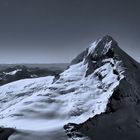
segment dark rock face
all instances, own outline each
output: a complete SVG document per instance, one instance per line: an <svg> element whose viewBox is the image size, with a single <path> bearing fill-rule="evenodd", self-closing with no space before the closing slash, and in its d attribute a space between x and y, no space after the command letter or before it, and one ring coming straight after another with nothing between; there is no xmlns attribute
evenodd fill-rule
<svg viewBox="0 0 140 140"><path fill-rule="evenodd" d="M10 128L0 128L0 140L8 140L9 136L15 132L15 130Z"/></svg>
<svg viewBox="0 0 140 140"><path fill-rule="evenodd" d="M129 56L122 50L118 47L117 43L110 37L109 36L105 36L98 45L98 49L96 49L92 55L87 58L89 62L94 59L94 60L98 62L93 66L92 63L88 63L92 65L89 65L90 73L94 70L96 66L95 65L100 63L101 65L102 61L102 58L106 57L107 58L113 58L121 60L123 64L123 66L125 70L124 74L125 78L121 80L120 84L119 85L114 91L112 96L109 100L107 107L106 112L88 119L87 121L81 124L69 124L64 127L69 126L69 128L73 128L72 130L67 128L66 132L73 135L73 138L76 137L75 133L80 133L87 136L92 140L101 140L105 139L105 140L109 139L118 140L134 140L132 139L139 140L140 138L140 64L138 63ZM111 47L108 52L104 55L102 49L103 51L102 46L104 46L104 42L108 42L108 40L112 40L113 45ZM114 74L118 74L118 72L114 70ZM95 60L95 55L93 54L96 54L96 58Z"/></svg>

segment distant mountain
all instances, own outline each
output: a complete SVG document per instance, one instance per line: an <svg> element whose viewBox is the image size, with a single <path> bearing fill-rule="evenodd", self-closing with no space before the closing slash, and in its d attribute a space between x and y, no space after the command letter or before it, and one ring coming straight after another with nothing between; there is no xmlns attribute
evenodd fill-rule
<svg viewBox="0 0 140 140"><path fill-rule="evenodd" d="M65 66L67 65L63 66L62 67L60 63L60 68L59 66L54 64L54 65L47 64L45 65L33 64L35 65L31 64L30 65L24 64L26 65L1 65L0 68L1 69L0 72L0 85L2 85L15 81L28 78L34 78L46 76L57 76L67 67Z"/></svg>
<svg viewBox="0 0 140 140"><path fill-rule="evenodd" d="M119 47L116 41L111 36L106 36L100 39L99 39L93 43L73 60L66 70L57 76L49 76L37 78L25 79L13 82L0 86L0 126L16 128L16 132L8 139L13 140L47 140L71 140L69 139L78 140L101 140L105 139L122 140L131 140L133 139L138 140L140 137L139 128L140 130L140 122L139 118L140 114L140 92L140 65L122 50ZM4 130L1 134L7 134Z"/></svg>

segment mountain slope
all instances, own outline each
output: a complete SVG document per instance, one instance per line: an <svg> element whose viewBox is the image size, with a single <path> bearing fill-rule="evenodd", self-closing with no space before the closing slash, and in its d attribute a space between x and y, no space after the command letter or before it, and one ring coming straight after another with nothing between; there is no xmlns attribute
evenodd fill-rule
<svg viewBox="0 0 140 140"><path fill-rule="evenodd" d="M140 87L140 64L138 63L134 60L118 47L113 46L114 50L113 53L118 55L120 60L121 60L124 68L124 77L120 82L118 86L114 89L113 94L109 100L107 107L105 112L99 115L97 115L89 119L85 122L77 125L78 124L69 124L65 126L66 131L73 137L77 137L76 134L80 132L81 133L87 136L92 140L97 140L110 139L110 138L114 140L134 140L132 139L139 140L140 138ZM107 38L111 39L112 38L107 36Z"/></svg>
<svg viewBox="0 0 140 140"><path fill-rule="evenodd" d="M73 60L68 68L56 78L52 76L37 78L20 80L15 82L10 83L0 87L0 97L1 101L0 112L0 125L6 127L10 127L15 128L18 130L16 134L12 135L9 139L11 140L15 140L19 139L24 140L36 140L40 139L45 140L55 140L56 138L60 140L65 140L70 138L78 140L88 139L88 137L92 139L96 138L92 134L96 129L106 127L101 125L94 127L91 122L95 123L98 118L106 124L107 120L103 119L105 114L106 117L116 112L119 108L123 108L125 105L129 105L131 100L138 100L135 102L139 102L138 97L139 93L136 91L139 90L139 76L136 75L139 70L139 64L135 61L119 48L117 42L113 38L109 36L105 36L91 44L90 46ZM130 94L132 98L126 98ZM132 90L136 90L134 94ZM88 119L93 117L93 119L88 120ZM64 126L66 134L63 129ZM97 139L99 133L95 133L97 134ZM69 137L66 136L67 133Z"/></svg>

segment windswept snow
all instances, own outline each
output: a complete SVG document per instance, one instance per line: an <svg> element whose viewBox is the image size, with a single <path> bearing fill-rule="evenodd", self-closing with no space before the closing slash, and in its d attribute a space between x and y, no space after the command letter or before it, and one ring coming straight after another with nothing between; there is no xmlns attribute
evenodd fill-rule
<svg viewBox="0 0 140 140"><path fill-rule="evenodd" d="M32 99L32 95L33 95L37 92L43 90L53 82L54 77L52 76L47 76L49 77L38 78L30 79L26 79L17 81L4 85L0 87L0 118L3 118L2 111L3 111L14 106L15 104L15 106L19 103L24 99L30 98L31 97Z"/></svg>

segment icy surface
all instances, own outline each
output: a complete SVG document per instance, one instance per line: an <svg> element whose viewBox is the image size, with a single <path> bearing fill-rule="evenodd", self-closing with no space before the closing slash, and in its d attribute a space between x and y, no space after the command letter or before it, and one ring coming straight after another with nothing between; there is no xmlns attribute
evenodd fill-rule
<svg viewBox="0 0 140 140"><path fill-rule="evenodd" d="M14 75L18 72L23 70L20 69L15 70L10 72L4 72L4 74L9 75Z"/></svg>
<svg viewBox="0 0 140 140"><path fill-rule="evenodd" d="M118 86L120 81L123 77L123 69L121 63L121 61L117 61L111 58L103 60L103 65L98 68L90 75L86 76L86 71L88 70L88 66L84 58L82 62L72 65L60 75L60 78L54 82L54 77L52 76L30 79L25 79L10 83L0 87L0 125L6 127L12 127L16 128L20 130L33 131L44 131L46 135L50 132L57 132L57 130L62 130L63 126L68 123L81 123L85 121L90 117L92 117L105 111L108 100L112 94L114 89ZM89 48L89 53L93 52L97 42ZM118 75L114 74L114 70L119 71ZM110 45L109 43L106 47L108 48ZM14 137L9 140L14 140Z"/></svg>

